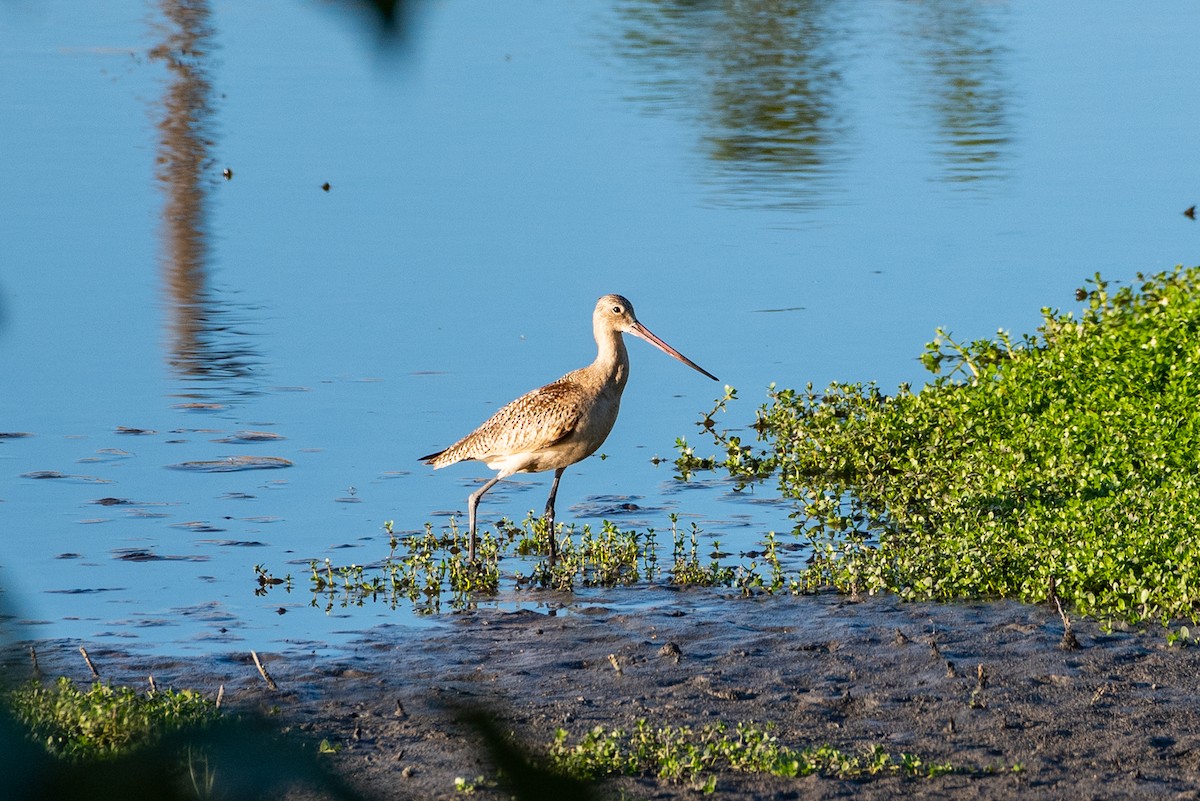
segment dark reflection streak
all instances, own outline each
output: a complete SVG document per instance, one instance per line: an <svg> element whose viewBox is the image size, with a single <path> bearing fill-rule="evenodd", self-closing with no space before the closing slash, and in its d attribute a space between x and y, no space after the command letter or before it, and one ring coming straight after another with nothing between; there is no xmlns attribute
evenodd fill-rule
<svg viewBox="0 0 1200 801"><path fill-rule="evenodd" d="M832 57L825 46L831 32L821 18L828 4L766 1L734 4L729 11L719 58L722 67L714 89L714 108L719 116L718 133L712 137L715 158L733 161L751 169L810 175L824 171L827 153L839 130L834 96L840 82Z"/></svg>
<svg viewBox="0 0 1200 801"><path fill-rule="evenodd" d="M984 179L1002 178L1012 139L1012 130L1010 122L1008 80L1003 66L1008 51L1000 44L1002 37L998 22L1002 9L968 0L927 0L910 4L913 13L908 36L918 41L920 46L907 50L919 54L920 61L909 60L917 70L928 74L918 79L918 85L930 93L924 102L933 111L939 136L937 144L943 179L952 182L972 182Z"/></svg>
<svg viewBox="0 0 1200 801"><path fill-rule="evenodd" d="M258 357L237 327L242 321L231 319L229 305L213 295L208 283L207 195L215 179L208 151L211 145L211 86L204 63L211 53L210 11L207 0L162 0L162 11L168 23L165 42L153 50L151 56L166 63L170 78L164 97L156 175L165 189L163 270L171 308L171 366L181 376L205 382L205 387L233 395L250 394L244 380L253 375ZM206 394L192 391L189 398Z"/></svg>
<svg viewBox="0 0 1200 801"><path fill-rule="evenodd" d="M892 27L870 33L870 41L859 38L872 28L873 12L861 6L812 0L624 0L617 7L621 31L614 48L639 72L632 101L651 113L690 113L702 130L701 141L718 202L809 209L829 202L857 145L847 110L858 94L844 79L866 48L878 49L896 34ZM939 179L963 185L1004 176L1012 144L1010 81L1005 71L1004 6L969 0L911 0L888 6L900 9L900 61L909 69L916 105L931 111Z"/></svg>
<svg viewBox="0 0 1200 801"><path fill-rule="evenodd" d="M720 199L744 202L747 198L768 205L807 207L820 204L835 184L831 179L845 160L847 126L839 102L846 25L836 4L785 0L745 0L730 2L659 2L631 0L618 8L626 27L616 47L645 74L635 100L654 112L677 108L695 111L706 130L702 137L706 154L716 167L716 178L724 190Z"/></svg>

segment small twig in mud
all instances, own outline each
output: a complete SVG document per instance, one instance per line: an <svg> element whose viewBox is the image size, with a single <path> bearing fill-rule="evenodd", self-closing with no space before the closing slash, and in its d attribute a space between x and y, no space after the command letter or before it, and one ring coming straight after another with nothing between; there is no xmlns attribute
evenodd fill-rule
<svg viewBox="0 0 1200 801"><path fill-rule="evenodd" d="M260 674L265 681L270 690L277 690L278 686L266 670L264 666L256 652L252 650L251 653L253 660Z"/></svg>
<svg viewBox="0 0 1200 801"><path fill-rule="evenodd" d="M219 687L217 695L215 701L215 708L219 710L222 704L223 699L225 690L223 683Z"/></svg>
<svg viewBox="0 0 1200 801"><path fill-rule="evenodd" d="M35 648L32 645L29 650L32 664L32 669L35 676L40 678L41 674L40 668L39 668L37 656Z"/></svg>
<svg viewBox="0 0 1200 801"><path fill-rule="evenodd" d="M1056 580L1052 575L1049 580L1049 596L1053 601L1063 622L1063 634L1059 646L1062 650L1075 650L1080 648L1080 644L1073 632L1070 619L1065 612L1056 591Z"/></svg>
<svg viewBox="0 0 1200 801"><path fill-rule="evenodd" d="M986 709L987 703L982 700L982 693L987 686L988 680L987 674L983 664L979 664L977 670L977 684L971 694L968 704L971 709Z"/></svg>
<svg viewBox="0 0 1200 801"><path fill-rule="evenodd" d="M95 679L100 679L100 675L84 647L80 646L79 650L92 674Z"/></svg>
<svg viewBox="0 0 1200 801"><path fill-rule="evenodd" d="M619 662L617 657L614 653L610 653L608 656L609 661L618 675L623 675L623 670Z"/></svg>
<svg viewBox="0 0 1200 801"><path fill-rule="evenodd" d="M1098 687L1089 703L1089 706L1093 706L1105 695L1112 689L1112 685L1107 684L1103 684Z"/></svg>

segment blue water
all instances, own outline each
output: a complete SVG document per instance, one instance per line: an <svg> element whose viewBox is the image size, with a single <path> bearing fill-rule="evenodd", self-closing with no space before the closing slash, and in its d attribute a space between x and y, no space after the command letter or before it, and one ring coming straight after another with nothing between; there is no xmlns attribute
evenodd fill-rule
<svg viewBox="0 0 1200 801"><path fill-rule="evenodd" d="M1072 309L1074 289L1096 271L1118 280L1195 261L1200 228L1181 214L1200 194L1194 119L1200 96L1191 63L1200 10L1187 4L910 2L669 4L629 0L612 4L451 2L416 6L388 36L366 14L323 3L214 2L183 18L172 4L0 3L0 154L0 432L32 435L0 439L0 582L21 620L14 633L191 653L295 643L337 644L378 623L428 624L405 609L311 610L302 574L309 558L369 562L386 555L385 520L402 531L445 522L488 471L480 464L430 471L415 458L448 445L508 400L592 359L589 312L600 293L630 296L643 323L742 394L728 423L746 424L768 385L877 380L884 388L925 379L916 357L939 325L966 339L1035 329L1043 306ZM736 552L792 525L768 486L742 497L716 482L684 488L650 457L673 457L676 436L704 443L693 423L721 388L641 343L630 342L633 369L619 422L602 453L566 472L558 497L559 520L596 523L622 498L638 505L618 522L664 529L675 511ZM522 476L488 494L485 521L543 507L547 476ZM171 466L235 456L286 458L288 468L214 473ZM300 576L295 593L254 596L254 564ZM260 442L219 442L246 430L280 437Z"/></svg>

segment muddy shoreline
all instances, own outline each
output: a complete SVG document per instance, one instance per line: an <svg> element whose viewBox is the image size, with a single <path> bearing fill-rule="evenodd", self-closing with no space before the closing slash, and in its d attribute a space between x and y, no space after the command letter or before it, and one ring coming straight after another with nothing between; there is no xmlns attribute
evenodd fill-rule
<svg viewBox="0 0 1200 801"><path fill-rule="evenodd" d="M1105 798L1196 798L1200 784L1200 649L1168 647L1163 630L1105 632L1090 621L1074 621L1079 649L1062 649L1063 624L1055 609L1004 602L949 604L903 603L889 596L854 600L835 595L720 599L710 593L654 588L640 612L598 603L567 614L481 610L456 615L445 628L415 630L384 627L336 658L298 651L260 654L280 689L269 691L246 652L190 661L150 658L88 646L106 681L139 685L152 672L158 683L213 692L223 683L227 705L272 712L286 726L341 748L320 758L357 788L379 798L459 798L453 780L495 774L471 730L455 717L455 707L483 707L533 750L543 749L560 726L576 737L595 726L629 729L640 718L656 726L749 721L774 724L779 740L793 748L828 745L857 754L874 745L953 765L965 772L929 779L890 775L850 781L818 776L795 779L728 773L717 776L717 798L977 798L1046 797ZM43 673L91 681L74 643L40 643L38 654ZM689 787L627 777L604 785L637 798L679 798L695 794ZM500 791L480 787L475 797L507 797Z"/></svg>

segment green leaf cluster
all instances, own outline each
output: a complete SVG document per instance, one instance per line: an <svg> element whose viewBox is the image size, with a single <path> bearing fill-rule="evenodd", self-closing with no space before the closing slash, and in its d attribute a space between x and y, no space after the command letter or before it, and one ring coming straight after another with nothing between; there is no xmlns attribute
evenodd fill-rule
<svg viewBox="0 0 1200 801"><path fill-rule="evenodd" d="M1200 470L1200 268L1176 268L1114 291L1098 274L1076 295L1087 304L1078 316L1046 309L1037 333L1015 342L1002 331L993 339L960 344L940 329L921 360L938 377L916 394L904 386L889 396L872 384L836 384L821 392L771 388L769 402L756 413L757 448L717 429L712 417L737 395L730 389L701 423L724 453L704 460L682 439L676 464L684 477L697 470L724 469L744 484L775 475L784 494L797 500L797 531L811 539L816 557L798 586L896 592L911 598L1009 597L1037 603L1056 593L1083 613L1112 621L1195 620L1200 609Z"/></svg>
<svg viewBox="0 0 1200 801"><path fill-rule="evenodd" d="M135 747L154 742L167 733L207 723L216 719L220 714L214 703L192 690L164 690L141 693L128 686L116 687L98 681L86 690L78 689L69 678L63 677L49 687L35 681L11 692L8 704L17 720L54 755L75 760L113 757Z"/></svg>
<svg viewBox="0 0 1200 801"><path fill-rule="evenodd" d="M710 792L716 787L716 771L766 774L786 778L817 774L842 778L861 778L886 773L932 777L953 771L950 765L931 763L909 753L894 756L877 745L861 754L850 754L826 744L795 749L780 742L771 726L742 721L732 728L721 722L700 727L655 727L640 719L631 731L595 727L572 743L568 731L559 728L548 748L552 766L573 778L590 781L616 775L653 775L663 782L691 784Z"/></svg>

